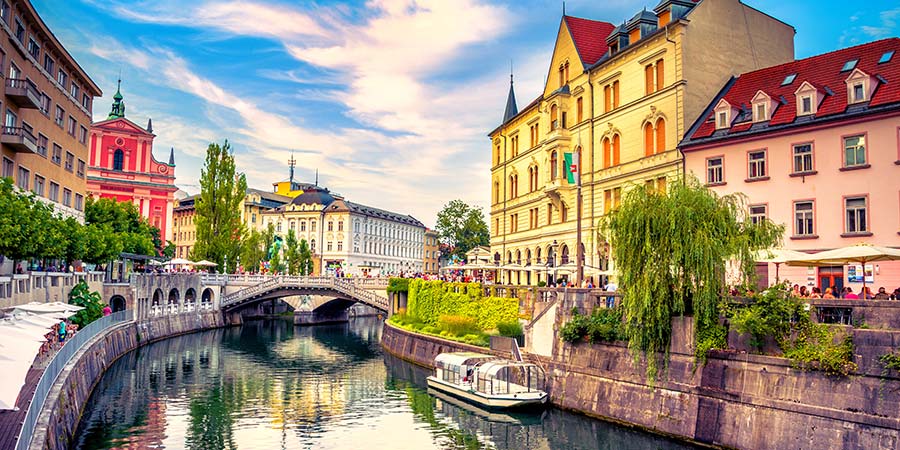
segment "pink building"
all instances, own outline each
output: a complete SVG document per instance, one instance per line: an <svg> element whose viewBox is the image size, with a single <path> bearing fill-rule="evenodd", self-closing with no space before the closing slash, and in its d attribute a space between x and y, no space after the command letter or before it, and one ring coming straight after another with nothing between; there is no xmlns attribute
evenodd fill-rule
<svg viewBox="0 0 900 450"><path fill-rule="evenodd" d="M143 217L147 218L150 224L160 229L162 243L172 240L172 220L174 203L175 177L174 150L170 153L168 163L157 161L153 155L153 140L152 125L149 119L146 129L125 118L125 105L121 93L117 88L111 112L106 120L93 123L90 132L90 157L87 181L87 192L94 197L111 198L121 202L133 202Z"/></svg>
<svg viewBox="0 0 900 450"><path fill-rule="evenodd" d="M814 252L863 243L900 248L900 38L882 40L743 74L729 81L690 130L681 144L686 170L719 194L746 193L750 217L765 217L785 226L784 248ZM861 285L861 267L799 268L781 266L780 277L801 285L826 287L850 285L857 294ZM866 284L876 289L883 286L889 293L900 286L900 262L873 263ZM774 282L774 264L768 269L769 281Z"/></svg>

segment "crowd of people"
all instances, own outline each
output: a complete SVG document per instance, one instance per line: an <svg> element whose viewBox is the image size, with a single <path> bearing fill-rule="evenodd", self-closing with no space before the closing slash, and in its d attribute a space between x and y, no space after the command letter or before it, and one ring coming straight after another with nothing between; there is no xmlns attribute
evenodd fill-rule
<svg viewBox="0 0 900 450"><path fill-rule="evenodd" d="M795 296L802 298L809 298L816 299L820 298L827 299L858 299L881 300L900 300L900 287L896 288L893 292L888 293L885 287L880 287L876 293L873 293L871 288L867 286L861 288L859 293L855 293L851 286L844 286L838 293L830 287L826 288L824 292L817 287L808 288L805 286L801 286L794 284L792 290Z"/></svg>
<svg viewBox="0 0 900 450"><path fill-rule="evenodd" d="M49 332L44 335L45 340L41 345L38 359L43 360L50 356L68 340L78 332L78 326L69 322L68 320L61 320L59 323L55 324Z"/></svg>

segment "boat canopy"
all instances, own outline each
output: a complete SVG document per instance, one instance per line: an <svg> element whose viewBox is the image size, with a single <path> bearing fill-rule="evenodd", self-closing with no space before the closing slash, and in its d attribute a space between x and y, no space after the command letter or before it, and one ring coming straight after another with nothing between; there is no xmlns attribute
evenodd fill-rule
<svg viewBox="0 0 900 450"><path fill-rule="evenodd" d="M539 366L528 363L520 363L500 360L486 362L479 366L476 377L477 390L493 395L500 394L513 394L527 392L543 391L544 371Z"/></svg>
<svg viewBox="0 0 900 450"><path fill-rule="evenodd" d="M435 357L435 366L442 368L465 366L470 366L485 361L494 360L498 357L490 355L471 352L458 352L454 353L442 353Z"/></svg>

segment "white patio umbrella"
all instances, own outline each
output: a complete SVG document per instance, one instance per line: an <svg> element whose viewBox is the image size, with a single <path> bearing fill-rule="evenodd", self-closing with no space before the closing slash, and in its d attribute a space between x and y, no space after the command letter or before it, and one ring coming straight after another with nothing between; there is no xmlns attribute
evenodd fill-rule
<svg viewBox="0 0 900 450"><path fill-rule="evenodd" d="M758 251L755 260L758 262L774 263L776 267L776 282L779 282L779 273L780 265L785 263L790 260L796 260L808 257L811 254L782 248L772 248Z"/></svg>
<svg viewBox="0 0 900 450"><path fill-rule="evenodd" d="M193 264L193 262L189 260L182 258L175 258L164 264L167 265L189 265Z"/></svg>
<svg viewBox="0 0 900 450"><path fill-rule="evenodd" d="M785 261L786 264L793 266L822 266L856 264L862 264L863 268L863 273L862 282L864 291L866 286L865 273L865 264L870 262L900 260L900 249L897 249L866 244L858 244L850 246L839 248L808 255L806 257Z"/></svg>
<svg viewBox="0 0 900 450"><path fill-rule="evenodd" d="M202 260L198 262L195 262L191 265L198 266L206 266L213 267L218 265L219 264L206 260Z"/></svg>

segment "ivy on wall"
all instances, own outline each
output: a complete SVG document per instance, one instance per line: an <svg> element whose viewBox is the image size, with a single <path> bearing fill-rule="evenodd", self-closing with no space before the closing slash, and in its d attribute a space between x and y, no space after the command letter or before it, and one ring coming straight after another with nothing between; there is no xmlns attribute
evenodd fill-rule
<svg viewBox="0 0 900 450"><path fill-rule="evenodd" d="M428 281L417 279L409 281L407 313L416 317L426 324L437 326L441 316L463 316L475 319L478 327L484 330L492 330L497 328L498 323L516 321L518 316L519 302L517 298L491 297L484 297L482 287L479 283L448 283L441 281Z"/></svg>

